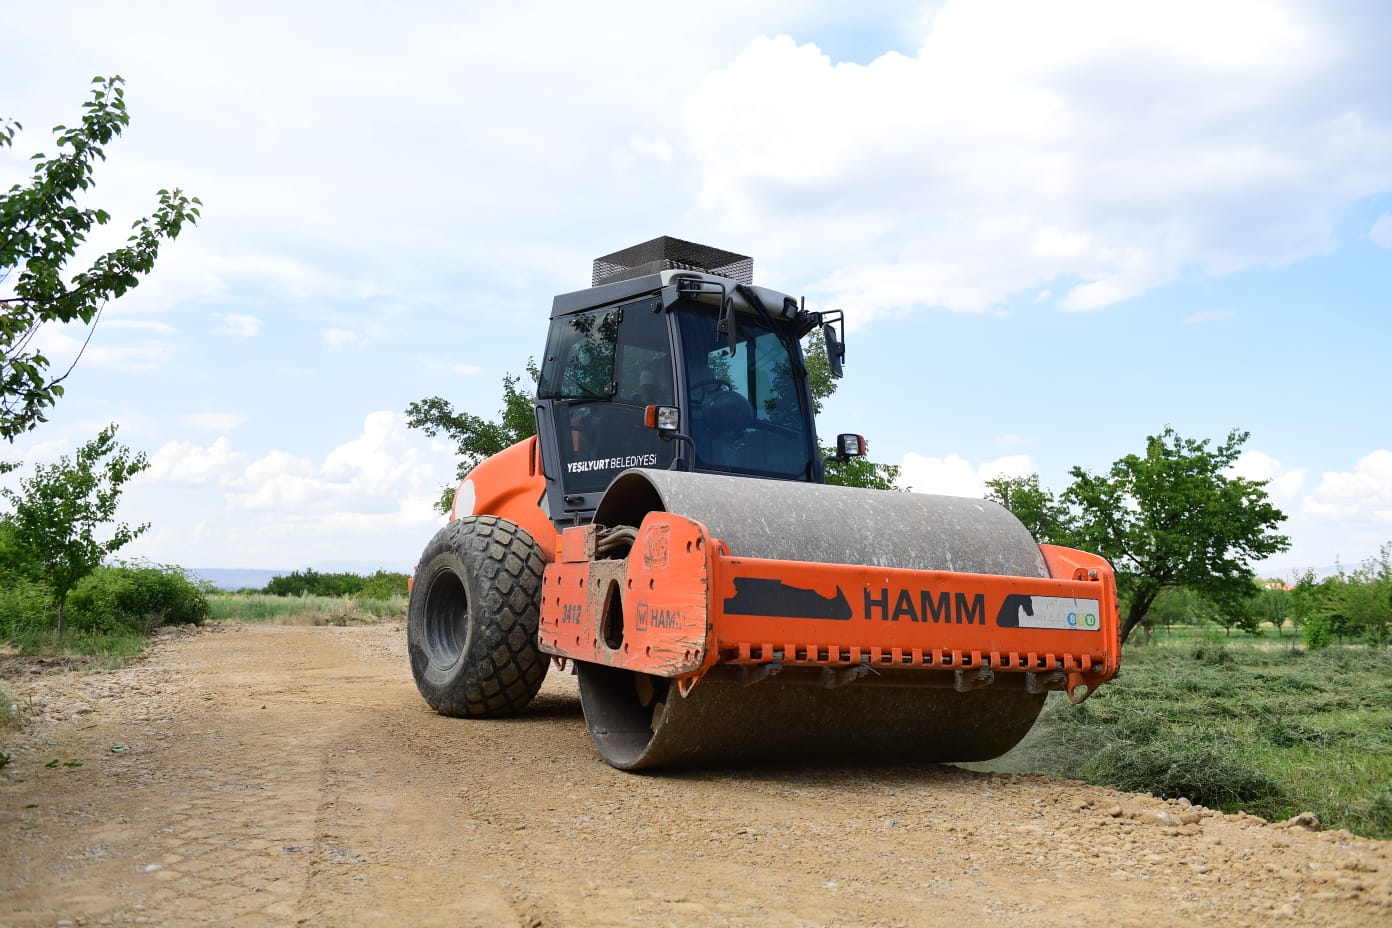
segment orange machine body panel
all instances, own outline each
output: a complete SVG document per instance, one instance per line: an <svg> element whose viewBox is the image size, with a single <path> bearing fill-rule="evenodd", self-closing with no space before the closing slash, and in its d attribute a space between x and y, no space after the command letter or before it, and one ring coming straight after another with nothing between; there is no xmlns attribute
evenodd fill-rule
<svg viewBox="0 0 1392 928"><path fill-rule="evenodd" d="M1118 671L1120 650L1114 574L1105 559L1070 549L1041 545L1051 578L1003 576L735 557L698 522L672 513L654 512L645 518L627 559L595 561L585 556L587 527L565 530L562 559L546 568L540 630L541 649L557 657L589 661L679 680L687 687L715 665L846 668L861 665L877 669L980 670L1052 675L1053 687L1088 693Z"/></svg>
<svg viewBox="0 0 1392 928"><path fill-rule="evenodd" d="M537 439L534 435L488 458L473 468L457 488L450 516L451 520L472 515L493 515L510 521L524 528L540 546L544 557L548 562L555 559L558 535L554 526L541 507L541 502L546 486Z"/></svg>

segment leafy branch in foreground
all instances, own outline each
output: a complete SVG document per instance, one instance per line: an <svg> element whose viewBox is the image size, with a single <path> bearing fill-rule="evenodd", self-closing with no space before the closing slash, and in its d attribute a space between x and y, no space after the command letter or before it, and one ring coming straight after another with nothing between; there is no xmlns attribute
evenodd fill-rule
<svg viewBox="0 0 1392 928"><path fill-rule="evenodd" d="M158 191L159 205L152 215L135 221L126 245L98 257L90 267L65 281L65 267L93 227L107 224L112 217L103 209L77 207L76 194L92 187L95 161L105 159L104 147L129 124L121 76L93 78L96 85L78 128L56 127L58 153L51 158L36 154L34 172L29 185L16 184L0 195L0 286L18 272L11 292L0 291L0 437L10 441L46 420L46 412L64 392L62 384L81 358L81 349L63 373L50 371L50 360L33 343L44 324L79 322L90 326L83 349L91 338L105 303L126 293L153 269L162 241L176 239L185 223L196 224L202 202L178 189ZM0 121L0 148L11 147L20 124L10 119Z"/></svg>

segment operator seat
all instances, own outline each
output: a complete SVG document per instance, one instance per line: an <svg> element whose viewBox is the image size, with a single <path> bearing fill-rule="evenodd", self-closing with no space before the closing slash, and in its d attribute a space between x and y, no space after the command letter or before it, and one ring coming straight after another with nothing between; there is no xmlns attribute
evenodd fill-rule
<svg viewBox="0 0 1392 928"><path fill-rule="evenodd" d="M738 437L744 430L754 425L754 414L748 400L737 392L726 390L715 393L709 397L703 405L703 416L706 430L712 438L729 440Z"/></svg>
<svg viewBox="0 0 1392 928"><path fill-rule="evenodd" d="M749 401L739 393L729 390L722 390L707 397L701 408L703 425L702 434L697 440L697 452L698 458L718 467L737 467L744 463L744 446L741 440L745 430L755 425L755 417Z"/></svg>

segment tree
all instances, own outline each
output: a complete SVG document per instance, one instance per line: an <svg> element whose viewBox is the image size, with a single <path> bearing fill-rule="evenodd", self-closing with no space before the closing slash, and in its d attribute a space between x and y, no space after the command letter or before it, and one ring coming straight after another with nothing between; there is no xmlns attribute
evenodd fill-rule
<svg viewBox="0 0 1392 928"><path fill-rule="evenodd" d="M1013 513L1040 543L1070 545L1072 530L1072 517L1067 507L1058 501L1050 491L1042 487L1037 473L1022 477L997 477L986 481L987 492L985 498L999 503Z"/></svg>
<svg viewBox="0 0 1392 928"><path fill-rule="evenodd" d="M61 638L66 598L76 583L96 569L107 555L114 553L146 531L148 524L131 527L123 523L115 525L107 541L96 540L95 529L112 522L125 484L149 466L144 453L131 454L131 450L115 441L117 425L111 424L77 450L74 461L63 455L55 465L38 465L32 477L21 481L19 491L0 487L0 495L11 503L14 512L8 517L9 539L51 591L58 616L58 633Z"/></svg>
<svg viewBox="0 0 1392 928"><path fill-rule="evenodd" d="M841 461L833 460L827 463L824 474L826 483L833 485L895 491L903 489L897 485L901 469L899 466L877 463L864 456ZM833 455L835 449L821 448L823 458Z"/></svg>
<svg viewBox="0 0 1392 928"><path fill-rule="evenodd" d="M1234 627L1250 635L1259 635L1262 618L1257 609L1260 588L1253 582L1246 598L1241 599L1231 598L1221 605L1213 603L1208 610L1207 617L1224 629L1225 635L1230 636Z"/></svg>
<svg viewBox="0 0 1392 928"><path fill-rule="evenodd" d="M856 457L843 462L834 460L825 470L826 483L834 485L896 491L901 468L895 465L881 464L872 461L867 457ZM830 363L826 355L825 342L820 329L814 329L805 340L803 349L807 380L812 399L814 417L821 414L824 400L834 394L840 382L832 376ZM835 448L823 447L819 451L824 459L834 455Z"/></svg>
<svg viewBox="0 0 1392 928"><path fill-rule="evenodd" d="M1308 568L1293 577L1295 583L1290 592L1290 611L1294 625L1303 632L1305 624L1319 613L1322 590L1314 570Z"/></svg>
<svg viewBox="0 0 1392 928"><path fill-rule="evenodd" d="M1167 629L1177 625L1191 626L1200 624L1209 613L1200 598L1187 589L1176 587L1163 590L1156 598L1152 605L1149 615L1151 620L1164 625Z"/></svg>
<svg viewBox="0 0 1392 928"><path fill-rule="evenodd" d="M1269 581L1258 590L1251 605L1251 611L1259 620L1271 623L1280 636L1286 620L1292 615L1292 593L1283 586L1272 585L1280 581Z"/></svg>
<svg viewBox="0 0 1392 928"><path fill-rule="evenodd" d="M1392 622L1392 543L1381 547L1378 558L1371 558L1349 573L1341 569L1337 575L1323 581L1327 592L1322 604L1331 632L1340 637L1362 634L1371 645L1386 646Z"/></svg>
<svg viewBox="0 0 1392 928"><path fill-rule="evenodd" d="M536 427L532 399L540 374L535 359L529 359L526 368L530 381L530 392L519 389L523 377L508 374L503 377L503 405L497 422L465 412L456 412L447 400L434 396L410 403L406 410L408 426L420 429L432 438L442 434L456 443L461 460L457 468L456 482L463 480L472 469L488 457L536 434ZM455 484L444 487L434 507L447 515L451 511Z"/></svg>
<svg viewBox="0 0 1392 928"><path fill-rule="evenodd" d="M97 78L80 127L56 126L58 153L52 159L39 154L29 186L15 185L0 195L0 285L19 272L10 294L0 294L0 436L10 442L46 419L46 411L63 393L63 383L79 361L82 351L60 375L50 370L50 360L32 346L35 335L46 324L80 321L90 327L86 339L91 339L106 302L134 288L153 267L163 241L176 239L185 223L196 224L201 200L185 196L180 189L158 191L159 204L153 215L135 221L126 245L98 257L89 268L65 280L65 267L93 227L107 224L111 217L105 210L76 206L76 192L92 187L95 160L105 160L104 147L129 124L121 77ZM11 146L20 123L0 120L0 148Z"/></svg>
<svg viewBox="0 0 1392 928"><path fill-rule="evenodd" d="M1122 627L1123 642L1137 625L1143 624L1156 597L1164 589L1184 585L1233 615L1242 615L1255 578L1249 563L1289 548L1289 539L1275 531L1286 516L1269 502L1263 481L1252 481L1227 473L1250 434L1233 430L1217 448L1210 448L1210 441L1185 439L1168 426L1160 435L1148 437L1145 455L1128 455L1114 463L1107 475L1092 475L1078 466L1069 471L1075 480L1061 497L1074 513L1073 544L1111 560L1130 602Z"/></svg>

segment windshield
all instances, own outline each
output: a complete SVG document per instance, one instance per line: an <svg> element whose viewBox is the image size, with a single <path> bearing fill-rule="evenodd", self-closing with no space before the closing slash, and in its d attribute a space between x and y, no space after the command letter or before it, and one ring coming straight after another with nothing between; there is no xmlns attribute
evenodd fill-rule
<svg viewBox="0 0 1392 928"><path fill-rule="evenodd" d="M809 478L814 471L811 458L813 443L807 430L811 419L804 408L797 361L790 353L788 345L797 346L790 336L786 344L772 329L748 315L738 314L738 336L733 354L726 336L718 335L716 310L694 304L685 304L677 309L682 342L689 416L687 430L694 442L697 469L720 470L796 479Z"/></svg>

